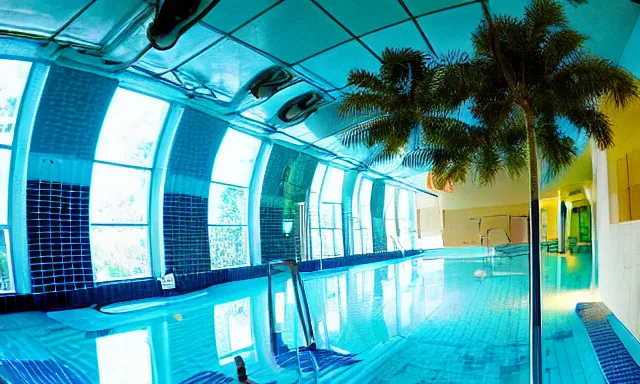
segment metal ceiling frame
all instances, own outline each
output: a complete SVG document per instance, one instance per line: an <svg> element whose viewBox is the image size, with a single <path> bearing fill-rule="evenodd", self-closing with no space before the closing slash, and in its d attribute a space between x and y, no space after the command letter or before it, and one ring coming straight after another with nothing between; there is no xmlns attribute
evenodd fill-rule
<svg viewBox="0 0 640 384"><path fill-rule="evenodd" d="M405 0L398 0L399 3L405 11L410 18L416 28L425 42L428 47L431 51L433 55L438 56L433 46L423 30L419 24L417 20L412 13L409 8L404 1Z"/></svg>
<svg viewBox="0 0 640 384"><path fill-rule="evenodd" d="M309 0L324 13L335 23L347 33L364 48L380 62L382 63L382 58L375 52L365 43L339 20L334 16L316 0Z"/></svg>
<svg viewBox="0 0 640 384"><path fill-rule="evenodd" d="M228 39L261 55L275 64L287 69L311 85L332 101L337 99L330 92L337 89L328 89L314 79L316 79L328 85L333 84L318 74L303 67L301 63L337 47L355 40L381 63L381 57L371 49L361 38L368 35L409 21L413 22L418 31L434 54L434 50L426 35L417 22L417 18L477 3L483 0L472 0L464 3L414 16L407 7L403 0L398 0L407 14L408 18L367 32L358 36L315 0L309 0L351 37L335 45L317 52L294 63L287 63L276 57L234 36L236 32L284 2L284 0L279 0L242 23L229 32L225 32L203 21L198 23L221 36L217 39L170 69L161 73L155 73L132 63L131 68L139 71L163 83L168 83L174 87L180 87L161 77L166 74L174 71L202 54L224 40ZM281 134L299 143L304 147L312 148L333 158L338 158L359 168L386 179L406 186L414 190L426 193L430 193L416 186L369 168L363 162L348 156L341 155L317 145L313 142L307 142L270 126L266 123L235 114L241 119L249 123L257 125L268 132ZM49 42L54 42L64 46L82 46L82 44L73 44L63 41L56 41L57 36L94 4L96 0L90 0L85 6L52 35L47 38L38 37ZM312 76L302 73L293 66L298 65ZM90 47L87 43L87 48L95 50L94 46Z"/></svg>

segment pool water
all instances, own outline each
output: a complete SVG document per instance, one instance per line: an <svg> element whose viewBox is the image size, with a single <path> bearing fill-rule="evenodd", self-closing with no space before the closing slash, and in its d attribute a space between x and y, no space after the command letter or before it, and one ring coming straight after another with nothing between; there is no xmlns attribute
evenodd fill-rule
<svg viewBox="0 0 640 384"><path fill-rule="evenodd" d="M435 252L409 259L303 274L317 347L326 353L318 357L313 370L304 369L304 355L295 353L295 347L305 344L290 277L283 273L274 277L272 297L275 330L282 348L279 352L293 351L294 359L274 359L270 344L267 279L263 278L214 286L186 300L127 313L104 314L92 309L59 312L11 314L0 317L0 376L3 362L26 366L36 361L52 362L82 376L84 381L94 383L226 383L235 377L234 356L244 357L250 379L258 383L328 382L333 383L529 383L528 280L527 256L485 256L483 249L456 255ZM582 301L598 301L597 292L592 289L591 255L544 255L543 335L544 379L545 383L605 383L583 325L574 313L575 303Z"/></svg>

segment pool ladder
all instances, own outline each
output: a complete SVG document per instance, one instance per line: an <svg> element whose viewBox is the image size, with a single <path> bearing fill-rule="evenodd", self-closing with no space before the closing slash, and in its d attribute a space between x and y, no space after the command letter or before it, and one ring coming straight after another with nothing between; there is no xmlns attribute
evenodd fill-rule
<svg viewBox="0 0 640 384"><path fill-rule="evenodd" d="M297 262L291 258L285 260L276 260L268 262L268 303L269 317L270 337L272 352L274 356L278 356L278 346L277 333L275 327L275 314L273 298L273 282L274 268L281 267L285 267L291 273L293 289L297 310L306 344L306 348L315 349L316 345L312 321L305 288L299 271ZM318 364L313 354L309 354L313 364L314 374L317 379L319 368Z"/></svg>

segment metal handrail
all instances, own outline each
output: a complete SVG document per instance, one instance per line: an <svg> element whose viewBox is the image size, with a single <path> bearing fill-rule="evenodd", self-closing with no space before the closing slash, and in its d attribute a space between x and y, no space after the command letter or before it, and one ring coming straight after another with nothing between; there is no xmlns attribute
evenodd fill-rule
<svg viewBox="0 0 640 384"><path fill-rule="evenodd" d="M272 293L272 266L286 266L291 272L297 311L300 318L306 343L308 347L315 346L315 338L305 289L298 269L298 263L294 260L277 260L268 262L268 302L272 349L275 355L277 353L276 349L275 330L275 324Z"/></svg>

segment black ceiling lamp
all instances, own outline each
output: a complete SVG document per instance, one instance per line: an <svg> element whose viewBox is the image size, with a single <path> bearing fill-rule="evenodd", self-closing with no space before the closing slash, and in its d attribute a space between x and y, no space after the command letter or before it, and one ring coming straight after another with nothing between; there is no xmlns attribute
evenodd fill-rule
<svg viewBox="0 0 640 384"><path fill-rule="evenodd" d="M259 73L246 83L236 94L230 104L230 109L234 111L241 110L245 110L254 106L267 100L282 90L301 81L301 79L295 76L288 70L278 66L272 66Z"/></svg>
<svg viewBox="0 0 640 384"><path fill-rule="evenodd" d="M323 106L330 102L320 93L315 91L311 91L303 94L290 100L281 107L277 115L278 119L287 126L293 125L301 122L311 115L313 113Z"/></svg>
<svg viewBox="0 0 640 384"><path fill-rule="evenodd" d="M167 50L173 47L185 32L199 21L221 1L219 0L156 0L156 10L154 18L147 31L147 36L152 46L159 50Z"/></svg>
<svg viewBox="0 0 640 384"><path fill-rule="evenodd" d="M249 92L257 99L263 99L271 97L281 90L300 81L289 71L281 67L275 66L267 69L254 78L251 82Z"/></svg>

